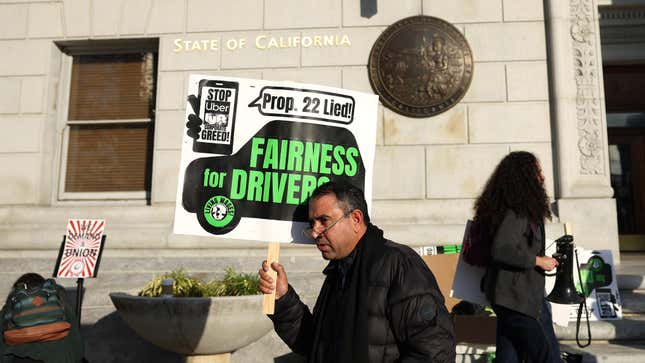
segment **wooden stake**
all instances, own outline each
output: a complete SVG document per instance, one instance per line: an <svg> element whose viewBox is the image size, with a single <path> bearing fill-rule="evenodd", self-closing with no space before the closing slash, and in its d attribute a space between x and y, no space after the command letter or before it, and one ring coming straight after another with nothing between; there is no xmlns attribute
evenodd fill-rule
<svg viewBox="0 0 645 363"><path fill-rule="evenodd" d="M223 354L209 355L187 356L184 363L230 363L230 359L231 355L230 353L221 353Z"/></svg>
<svg viewBox="0 0 645 363"><path fill-rule="evenodd" d="M572 226L572 224L568 222L566 222L564 228L565 226L565 235L573 235Z"/></svg>
<svg viewBox="0 0 645 363"><path fill-rule="evenodd" d="M269 265L269 273L274 282L277 281L277 272L270 267L273 262L279 262L280 244L279 242L270 242L268 246L267 264ZM263 303L263 313L270 315L274 314L275 306L275 290L270 294L264 294Z"/></svg>

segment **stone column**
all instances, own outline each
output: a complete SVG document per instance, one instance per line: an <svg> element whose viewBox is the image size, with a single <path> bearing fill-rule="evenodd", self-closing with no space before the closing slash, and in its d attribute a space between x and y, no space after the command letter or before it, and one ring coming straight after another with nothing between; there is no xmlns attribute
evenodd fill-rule
<svg viewBox="0 0 645 363"><path fill-rule="evenodd" d="M545 0L545 16L548 56L551 116L554 145L554 164L556 179L556 189L557 213L561 222L573 223L575 242L586 248L613 250L615 260L619 262L616 208L610 181L607 135L598 16L597 0Z"/></svg>

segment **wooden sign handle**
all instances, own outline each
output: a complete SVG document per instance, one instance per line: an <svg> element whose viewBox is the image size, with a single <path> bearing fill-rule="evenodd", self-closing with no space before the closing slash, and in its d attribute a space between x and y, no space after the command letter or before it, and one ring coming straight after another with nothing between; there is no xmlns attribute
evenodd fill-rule
<svg viewBox="0 0 645 363"><path fill-rule="evenodd" d="M564 228L565 226L565 235L573 235L572 224L568 222L566 222Z"/></svg>
<svg viewBox="0 0 645 363"><path fill-rule="evenodd" d="M269 274L275 283L277 280L277 272L270 267L273 262L279 262L280 244L279 242L270 242L268 246L268 252L266 261L269 266ZM275 290L270 294L264 294L263 301L263 314L273 315L275 308Z"/></svg>

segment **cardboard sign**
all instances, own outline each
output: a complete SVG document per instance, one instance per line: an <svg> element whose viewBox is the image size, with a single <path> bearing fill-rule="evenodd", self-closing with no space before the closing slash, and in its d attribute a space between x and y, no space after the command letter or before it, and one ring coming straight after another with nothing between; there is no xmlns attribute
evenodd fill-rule
<svg viewBox="0 0 645 363"><path fill-rule="evenodd" d="M69 219L67 225L67 232L60 249L58 258L54 272L54 277L59 278L92 278L97 276L99 263L105 240L104 232L105 226L105 220L87 219Z"/></svg>
<svg viewBox="0 0 645 363"><path fill-rule="evenodd" d="M448 246L441 246L423 247L417 250L433 273L437 281L438 286L445 299L445 306L449 312L453 312L453 307L461 301L450 294L458 264L461 256L461 245L450 245ZM453 319L455 325L456 339L458 343L479 344L489 345L490 344L495 344L496 328L496 318L491 316L473 315L460 315L454 314Z"/></svg>
<svg viewBox="0 0 645 363"><path fill-rule="evenodd" d="M378 99L375 95L321 86L213 76L190 75L188 89L188 101L183 138L173 233L243 239L288 242L298 241L307 242L300 232L307 227L307 201L314 189L327 181L346 181L363 189L370 208L372 189L372 169L374 158Z"/></svg>

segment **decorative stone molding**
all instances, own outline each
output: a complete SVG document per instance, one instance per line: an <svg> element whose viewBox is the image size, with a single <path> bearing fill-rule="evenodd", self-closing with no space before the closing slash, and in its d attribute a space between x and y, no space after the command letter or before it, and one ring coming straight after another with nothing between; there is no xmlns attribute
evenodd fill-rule
<svg viewBox="0 0 645 363"><path fill-rule="evenodd" d="M606 174L602 140L604 126L601 119L602 108L600 103L599 86L599 69L601 65L597 64L597 58L598 45L596 41L594 18L595 9L592 0L570 0L570 8L572 18L570 32L573 43L573 48L576 88L576 109L577 113L578 147L580 154L579 172L583 175L602 175Z"/></svg>

